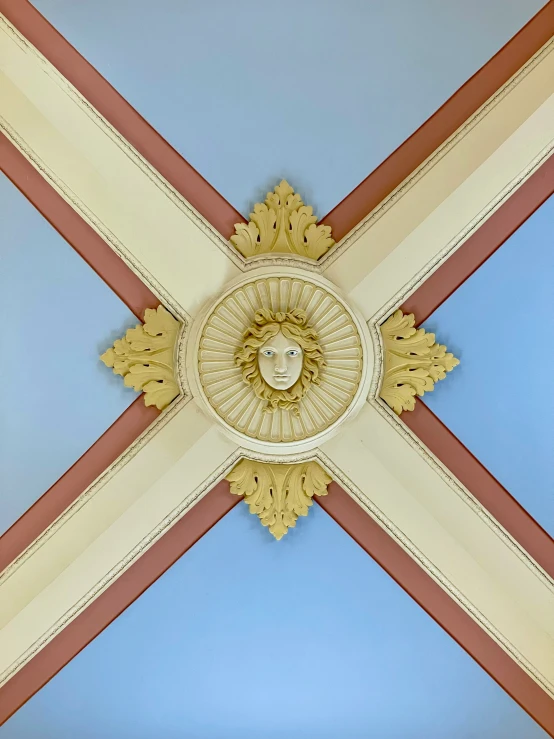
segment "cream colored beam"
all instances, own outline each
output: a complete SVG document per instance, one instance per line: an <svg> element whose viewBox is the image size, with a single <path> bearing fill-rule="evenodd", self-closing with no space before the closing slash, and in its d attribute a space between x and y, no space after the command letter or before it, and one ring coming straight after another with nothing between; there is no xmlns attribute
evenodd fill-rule
<svg viewBox="0 0 554 739"><path fill-rule="evenodd" d="M238 273L242 260L232 247L95 111L49 63L0 16L0 114L5 132L60 193L158 295L182 318L184 313L194 316L202 304Z"/></svg>
<svg viewBox="0 0 554 739"><path fill-rule="evenodd" d="M551 581L505 534L495 522L483 516L471 496L436 465L434 460L402 434L399 422L367 403L357 419L339 435L323 446L322 451L330 462L329 471L344 484L353 496L442 587L538 682L549 691L554 692L554 593Z"/></svg>
<svg viewBox="0 0 554 739"><path fill-rule="evenodd" d="M486 115L478 114L475 122L470 121L436 154L334 249L323 263L325 276L339 286L369 319L386 304L397 305L411 292L491 214L540 164L553 148L554 114L554 39L516 79L517 83L508 83L506 90L485 106Z"/></svg>
<svg viewBox="0 0 554 739"><path fill-rule="evenodd" d="M209 431L212 425L198 409L195 403L181 399L177 406L169 409L102 475L41 536L28 550L0 575L0 629L55 579L58 575L110 526L145 494L181 459L196 459L199 444ZM195 487L188 475L183 488L183 496Z"/></svg>
<svg viewBox="0 0 554 739"><path fill-rule="evenodd" d="M171 419L147 445L95 493L94 497L74 515L32 556L27 559L0 588L0 601L3 605L4 626L0 631L0 682L8 677L107 587L223 477L239 458L237 448L201 415L194 403L190 403Z"/></svg>

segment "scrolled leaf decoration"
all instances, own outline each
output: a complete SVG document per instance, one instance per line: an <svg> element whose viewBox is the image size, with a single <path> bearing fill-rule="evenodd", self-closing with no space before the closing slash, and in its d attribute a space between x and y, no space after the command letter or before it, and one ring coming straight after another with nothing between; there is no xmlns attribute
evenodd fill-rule
<svg viewBox="0 0 554 739"><path fill-rule="evenodd" d="M380 396L399 416L404 411L412 411L415 407L415 396L423 396L425 392L433 391L435 383L445 378L447 373L459 364L459 360L446 350L446 346L436 343L434 333L427 333L423 328L415 329L415 319L413 314L404 315L401 310L398 310L381 325L381 332L385 351L384 364L384 374Z"/></svg>
<svg viewBox="0 0 554 739"><path fill-rule="evenodd" d="M114 374L121 375L124 379L124 385L144 394L145 406L155 405L160 411L168 406L179 394L179 388L175 378L174 349L181 325L161 304L157 309L146 309L145 314L145 323L127 331L124 338L115 341L113 347L107 350L100 358L105 365L113 369Z"/></svg>
<svg viewBox="0 0 554 739"><path fill-rule="evenodd" d="M248 224L239 224L235 226L236 234L231 237L231 242L242 255L247 258L262 254L275 253L283 253L294 254L316 260L328 251L335 242L331 237L331 227L318 224L312 208L304 205L301 198L286 181L282 180L272 193L268 193L265 202L255 205Z"/></svg>
<svg viewBox="0 0 554 739"><path fill-rule="evenodd" d="M225 478L230 482L230 489L233 494L242 495L251 513L257 515L264 526L268 527L271 534L279 541L296 523L298 516L306 516L313 501L314 495L326 495L331 479L316 461L296 464L272 464L242 459Z"/></svg>

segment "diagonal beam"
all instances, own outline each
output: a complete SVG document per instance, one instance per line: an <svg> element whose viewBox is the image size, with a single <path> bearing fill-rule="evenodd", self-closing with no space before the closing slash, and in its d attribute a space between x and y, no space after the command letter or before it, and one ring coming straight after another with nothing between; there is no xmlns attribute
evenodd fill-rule
<svg viewBox="0 0 554 739"><path fill-rule="evenodd" d="M554 583L538 566L474 500L462 486L444 470L403 430L401 422L386 411L367 404L353 423L321 448L328 460L328 469L359 503L436 582L545 690L554 696Z"/></svg>
<svg viewBox="0 0 554 739"><path fill-rule="evenodd" d="M227 239L233 232L234 224L245 219L186 161L176 151L66 40L27 0L0 0L0 11L61 73L132 146L205 218Z"/></svg>

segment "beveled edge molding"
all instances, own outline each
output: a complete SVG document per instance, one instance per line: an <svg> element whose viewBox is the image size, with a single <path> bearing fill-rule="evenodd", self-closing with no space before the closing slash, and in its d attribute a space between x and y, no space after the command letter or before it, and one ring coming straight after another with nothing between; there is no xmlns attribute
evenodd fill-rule
<svg viewBox="0 0 554 739"><path fill-rule="evenodd" d="M313 212L313 208L304 204L299 194L284 179L275 187L273 192L268 192L264 202L255 204L248 223L239 223L235 225L235 234L230 237L230 241L243 257L247 259L264 254L292 254L316 261L326 253L335 243L331 236L331 227L323 225L316 225L317 219Z"/></svg>
<svg viewBox="0 0 554 739"><path fill-rule="evenodd" d="M514 75L450 136L363 219L332 247L319 261L322 271L327 269L389 210L399 200L413 187L473 129L492 110L537 66L554 50L554 37L544 44Z"/></svg>
<svg viewBox="0 0 554 739"><path fill-rule="evenodd" d="M192 399L190 395L181 395L160 414L148 428L137 437L134 442L87 487L54 521L41 532L39 536L16 557L0 574L0 587L29 559L74 515L103 488L105 484L133 459L140 450Z"/></svg>
<svg viewBox="0 0 554 739"><path fill-rule="evenodd" d="M77 89L4 15L0 12L0 27L23 51L36 57L42 69L53 81L105 134L141 171L161 191L240 269L244 269L244 259L236 250L185 198L148 160L131 145L128 141ZM122 243L115 237L74 193L51 170L1 116L0 127L12 142L52 185L56 190L104 239L129 266L137 274L145 281L155 294L159 295L162 288L129 253ZM168 295L163 291L166 303L171 302Z"/></svg>
<svg viewBox="0 0 554 739"><path fill-rule="evenodd" d="M408 283L400 290L367 321L374 349L375 367L367 400L426 461L442 478L487 525L518 557L533 574L550 590L554 592L554 579L531 556L523 547L491 514L466 487L462 485L401 419L380 397L380 389L382 385L385 364L383 339L380 327L392 313L400 307L412 293L456 250L461 247L500 206L507 202L511 195L554 153L554 139L531 163L500 191L498 195L453 239Z"/></svg>
<svg viewBox="0 0 554 739"><path fill-rule="evenodd" d="M144 323L128 330L123 338L115 341L113 347L106 350L100 357L101 361L117 375L123 376L124 385L144 394L144 402L146 406L154 405L160 410L165 409L180 393L175 364L176 345L182 326L161 304L157 309L146 309L144 316Z"/></svg>
<svg viewBox="0 0 554 739"><path fill-rule="evenodd" d="M418 563L423 570L469 615L473 618L486 633L509 654L512 659L530 676L534 679L549 696L554 698L554 685L521 654L518 650L451 581L445 574L426 557L423 553L381 510L361 489L357 487L327 455L318 450L317 458L321 465L333 479L351 495L365 512L382 528L386 531L397 544ZM457 483L453 478L441 476L453 490L457 490L451 482ZM421 456L428 457L427 452ZM390 415L397 416L389 411ZM550 588L554 593L554 587Z"/></svg>
<svg viewBox="0 0 554 739"><path fill-rule="evenodd" d="M299 516L307 516L315 496L328 495L327 487L333 479L314 461L292 464L272 464L244 458L227 474L226 479L230 484L230 492L236 495L243 496L244 502L248 505L250 513L258 516L262 525L268 527L270 533L279 541L287 533L289 529L296 526L296 522Z"/></svg>
<svg viewBox="0 0 554 739"><path fill-rule="evenodd" d="M324 453L318 449L310 455L301 455L292 462L316 462L329 477L339 483L370 517L431 577L452 599L465 612L510 656L517 665L539 685L550 697L554 698L554 687L494 626L415 545ZM253 454L248 450L237 448L206 480L193 491L122 559L92 588L83 596L16 660L0 675L0 688L4 685L114 582L176 523L206 494L232 470L241 459L268 462L279 462L278 458L268 458L264 455ZM450 476L444 479L452 487ZM389 410L391 416L397 417Z"/></svg>
<svg viewBox="0 0 554 739"><path fill-rule="evenodd" d="M446 351L446 347L435 342L435 334L426 332L423 328L415 328L415 318L413 314L404 315L399 308L380 327L384 348L384 367L380 396L398 416L404 411L413 411L415 404L415 395L422 396L427 392L433 391L435 382L445 379L447 373L459 364L459 360Z"/></svg>

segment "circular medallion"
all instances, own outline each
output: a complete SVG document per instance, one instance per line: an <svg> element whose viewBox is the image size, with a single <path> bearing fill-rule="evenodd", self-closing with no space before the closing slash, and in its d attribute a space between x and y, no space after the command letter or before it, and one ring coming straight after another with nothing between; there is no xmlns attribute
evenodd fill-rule
<svg viewBox="0 0 554 739"><path fill-rule="evenodd" d="M240 435L272 447L294 445L309 439L317 439L347 416L359 397L367 354L367 344L360 322L327 281L299 270L265 270L256 277L251 274L229 289L204 315L197 330L194 367L200 391L211 410L225 426Z"/></svg>

